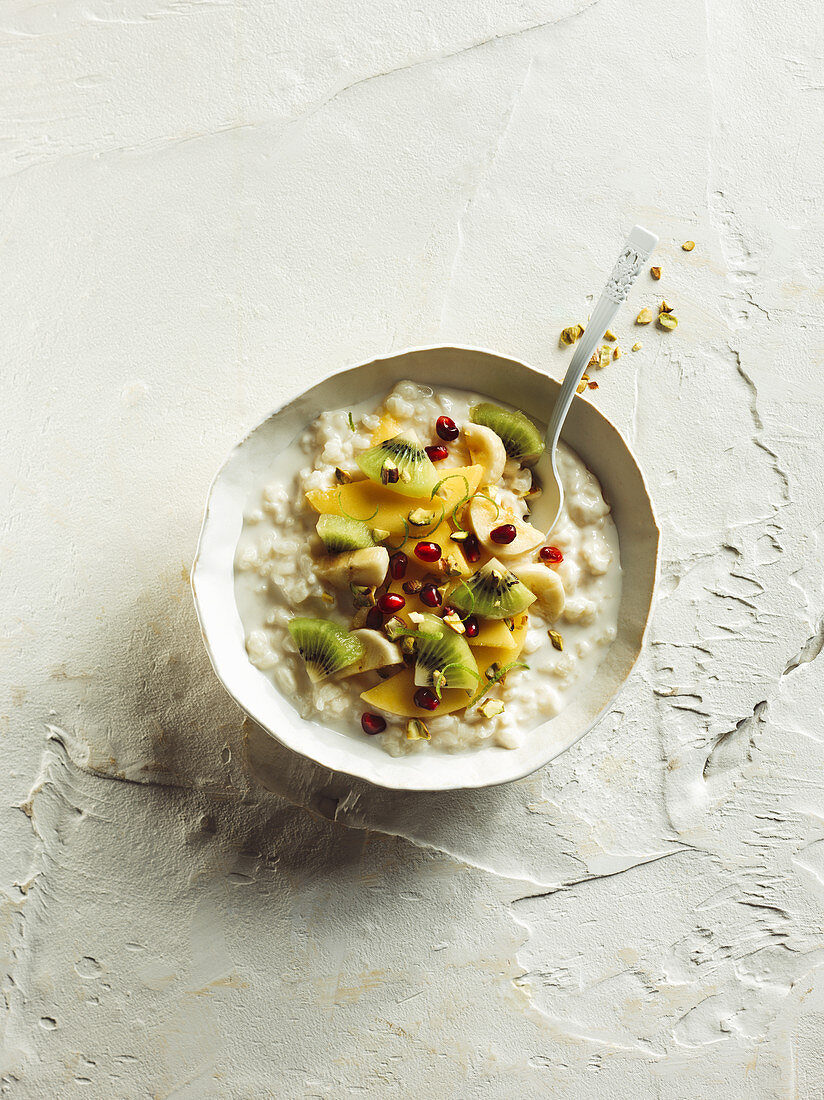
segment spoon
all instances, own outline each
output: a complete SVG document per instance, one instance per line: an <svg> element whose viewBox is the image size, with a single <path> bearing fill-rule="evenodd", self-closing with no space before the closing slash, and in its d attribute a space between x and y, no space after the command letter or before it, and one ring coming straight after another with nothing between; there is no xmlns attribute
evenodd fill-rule
<svg viewBox="0 0 824 1100"><path fill-rule="evenodd" d="M637 224L629 235L582 336L577 343L573 356L564 378L549 423L545 440L545 452L537 469L542 483L542 494L534 500L529 519L530 524L550 534L557 522L564 502L564 493L556 462L557 448L560 433L582 377L592 355L658 241L658 237Z"/></svg>

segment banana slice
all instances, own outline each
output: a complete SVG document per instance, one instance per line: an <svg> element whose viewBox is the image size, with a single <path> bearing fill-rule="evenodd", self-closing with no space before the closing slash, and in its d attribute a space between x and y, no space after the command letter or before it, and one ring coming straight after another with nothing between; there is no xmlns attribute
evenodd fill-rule
<svg viewBox="0 0 824 1100"><path fill-rule="evenodd" d="M384 582L389 562L389 555L386 547L372 547L339 554L328 560L319 562L315 568L320 577L336 587L344 587L353 584L369 587L376 587Z"/></svg>
<svg viewBox="0 0 824 1100"><path fill-rule="evenodd" d="M472 463L483 467L484 471L481 478L481 485L491 485L497 483L503 474L507 456L503 442L496 432L489 428L480 424L468 423L463 427L463 437L469 448Z"/></svg>
<svg viewBox="0 0 824 1100"><path fill-rule="evenodd" d="M537 598L538 606L549 621L553 621L559 617L564 610L565 602L565 593L563 583L557 573L546 565L537 563L523 566L517 569L518 578Z"/></svg>
<svg viewBox="0 0 824 1100"><path fill-rule="evenodd" d="M545 534L519 518L512 511L497 506L483 496L474 496L470 502L468 510L470 522L477 537L485 549L500 559L509 559L528 553L543 543ZM516 533L514 540L507 544L496 543L491 537L491 532L504 525L513 525Z"/></svg>
<svg viewBox="0 0 824 1100"><path fill-rule="evenodd" d="M343 669L337 674L337 678L344 678L369 670L403 664L403 659L397 644L390 642L381 632L371 629L358 629L351 632L362 644L365 650L361 659Z"/></svg>

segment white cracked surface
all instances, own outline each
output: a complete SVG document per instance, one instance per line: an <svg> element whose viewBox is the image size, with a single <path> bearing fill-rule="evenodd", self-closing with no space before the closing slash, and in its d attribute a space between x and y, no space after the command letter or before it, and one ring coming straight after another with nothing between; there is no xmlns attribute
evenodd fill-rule
<svg viewBox="0 0 824 1100"><path fill-rule="evenodd" d="M639 0L317 4L143 0L42 3L9 0L0 13L3 422L3 794L4 1094L25 1097L511 1097L810 1098L824 1093L824 832L822 684L822 181L820 20L813 0L642 4ZM492 347L562 373L569 353L555 347L560 327L584 318L626 230L637 220L660 232L661 283L641 280L617 330L622 345L645 344L600 373L594 399L632 441L650 480L664 530L664 569L649 647L629 686L594 733L541 773L501 790L450 795L392 796L307 766L243 723L208 670L186 581L208 480L232 442L274 406L338 366L409 345L452 340ZM633 329L632 312L663 295L677 306L678 332Z"/></svg>

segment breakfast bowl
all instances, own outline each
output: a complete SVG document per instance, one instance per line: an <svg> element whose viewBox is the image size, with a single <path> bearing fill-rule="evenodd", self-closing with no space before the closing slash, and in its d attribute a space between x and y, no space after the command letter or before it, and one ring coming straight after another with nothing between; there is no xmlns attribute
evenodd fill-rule
<svg viewBox="0 0 824 1100"><path fill-rule="evenodd" d="M519 779L550 762L594 727L626 681L642 649L655 591L660 535L643 475L619 431L587 400L575 398L561 435L570 477L583 487L569 506L587 514L579 517L591 590L605 593L601 602L568 593L577 576L572 562L558 568L567 587L566 653L561 633L536 615L530 644L537 657L510 664L519 674L506 719L494 717L506 708L485 698L490 686L505 688L516 679L496 662L477 675L485 701L471 713L435 717L431 739L425 721L393 721L393 716L419 713L392 703L399 682L413 684L411 669L376 669L384 679L356 696L363 684L356 677L345 685L331 676L311 707L293 668L307 660L307 645L297 625L311 623L302 606L282 607L265 619L255 619L271 580L255 567L262 555L256 523L268 528L268 551L282 554L276 581L305 600L304 574L314 581L317 550L307 542L278 536L278 519L304 495L296 486L314 485L306 464L310 424L329 422L329 410L345 410L355 440L393 416L374 416L375 403L389 391L392 401L378 408L406 409L420 421L420 408L457 409L468 418L477 408L523 410L542 429L560 389L558 382L522 362L485 350L461 346L423 347L378 358L331 375L271 414L235 447L211 484L192 573L192 588L204 643L215 672L242 710L277 741L321 766L395 790L443 790L486 787ZM477 477L452 512L451 539L467 538L457 516L472 491L477 510L500 514L501 493L479 490ZM344 529L349 516L338 488L306 492L318 512L336 512ZM509 569L497 562L514 548L490 546L495 555L485 569L496 579ZM431 616L414 614L399 623L397 642ZM454 395L466 391L501 405L465 406ZM323 451L327 464L343 451L327 431ZM466 634L459 610L437 607L460 633ZM397 481L397 466L387 458L375 478L386 486L387 472ZM535 473L516 466L506 445L514 475L540 485ZM564 554L548 545L539 551L547 567ZM431 494L439 503L450 474L448 465ZM468 583L458 577L438 591L458 605L453 586ZM420 591L420 582L407 582L389 595L403 605L394 593ZM452 479L463 484L476 466L460 466ZM338 468L334 472L347 492L351 475ZM441 530L445 524L443 506L439 517L422 517ZM543 585L538 564L523 570ZM334 606L339 597L325 589L318 595ZM436 462L446 445L426 448ZM505 609L495 616L513 630L514 617L503 619ZM480 654L499 651L482 647L474 649L481 671ZM541 634L551 657L544 657L537 635ZM263 490L267 516L256 506ZM377 714L370 714L369 700L378 700ZM528 544L537 560L537 536ZM490 717L481 721L476 710L485 708ZM262 621L273 625L266 641ZM516 534L534 530L525 521ZM389 544L387 530L374 533ZM451 644L456 639L437 621ZM363 709L363 727L353 719ZM519 714L530 717L518 728ZM281 489L268 488L275 478Z"/></svg>

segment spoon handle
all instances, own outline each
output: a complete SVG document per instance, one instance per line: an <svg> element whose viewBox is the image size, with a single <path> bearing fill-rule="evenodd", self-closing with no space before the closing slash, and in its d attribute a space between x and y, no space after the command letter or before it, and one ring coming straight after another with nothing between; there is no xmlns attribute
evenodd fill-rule
<svg viewBox="0 0 824 1100"><path fill-rule="evenodd" d="M546 437L546 448L549 453L553 453L558 441L563 424L579 384L592 355L658 241L657 236L636 224L630 233L583 334L577 344L565 377L548 426Z"/></svg>

